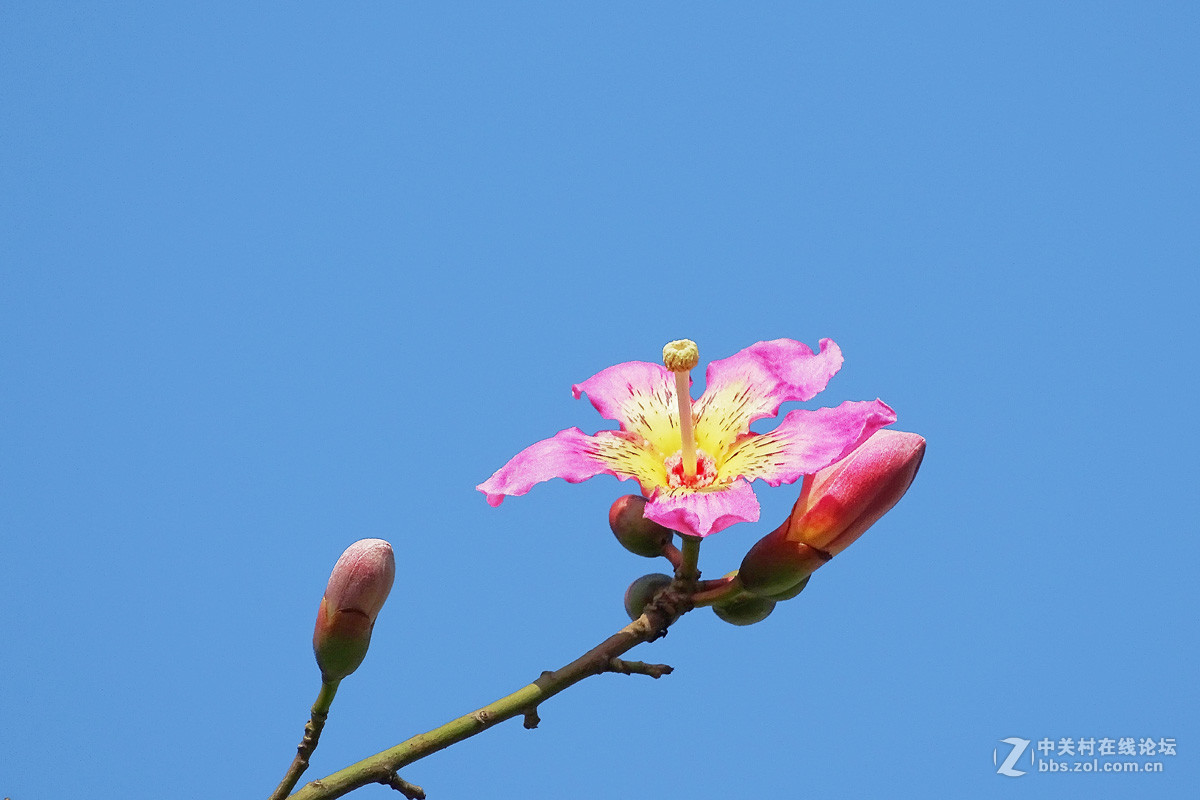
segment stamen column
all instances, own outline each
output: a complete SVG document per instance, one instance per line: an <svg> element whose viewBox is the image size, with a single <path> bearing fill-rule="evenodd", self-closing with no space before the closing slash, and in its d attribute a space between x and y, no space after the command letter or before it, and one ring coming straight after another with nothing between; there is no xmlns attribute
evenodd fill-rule
<svg viewBox="0 0 1200 800"><path fill-rule="evenodd" d="M698 348L693 340L683 339L670 342L663 349L663 362L667 369L674 373L682 442L681 449L681 458L685 476L693 479L697 473L697 455L692 414L692 403L690 393L690 370L698 364Z"/></svg>

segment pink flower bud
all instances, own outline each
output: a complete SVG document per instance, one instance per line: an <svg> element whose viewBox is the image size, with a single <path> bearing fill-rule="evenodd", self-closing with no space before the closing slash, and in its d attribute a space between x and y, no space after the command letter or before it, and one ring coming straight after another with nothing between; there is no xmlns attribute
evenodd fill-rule
<svg viewBox="0 0 1200 800"><path fill-rule="evenodd" d="M771 597L785 593L835 555L850 545L899 501L913 481L923 458L927 442L918 434L881 429L843 459L805 478L800 496L788 520L757 543L746 556L739 573L743 585L760 596Z"/></svg>
<svg viewBox="0 0 1200 800"><path fill-rule="evenodd" d="M340 680L355 671L366 655L374 623L391 589L395 574L394 556L389 542L378 539L363 539L346 549L335 565L319 607L313 640L314 652L324 680L328 682Z"/></svg>

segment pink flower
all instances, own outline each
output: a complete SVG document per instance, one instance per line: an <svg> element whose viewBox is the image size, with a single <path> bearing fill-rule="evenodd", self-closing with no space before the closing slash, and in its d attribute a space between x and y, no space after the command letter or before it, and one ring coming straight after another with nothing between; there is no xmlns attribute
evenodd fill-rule
<svg viewBox="0 0 1200 800"><path fill-rule="evenodd" d="M584 392L603 417L619 422L620 430L587 435L573 427L525 448L478 488L494 507L507 495L524 495L534 484L558 476L574 484L603 473L638 481L646 498L645 517L686 535L703 537L742 521L757 521L760 507L749 482L759 478L771 486L791 483L844 457L880 428L896 420L893 410L881 401L848 401L835 408L790 411L773 431L761 434L749 432L751 422L776 415L783 402L809 400L823 389L842 364L841 350L830 339L822 339L819 354L800 342L782 339L754 344L731 357L708 364L705 393L697 400L689 401L686 373L695 363L694 344L684 366L668 357L676 372L650 362L619 363L572 387L576 399ZM690 419L681 419L680 408L690 412Z"/></svg>

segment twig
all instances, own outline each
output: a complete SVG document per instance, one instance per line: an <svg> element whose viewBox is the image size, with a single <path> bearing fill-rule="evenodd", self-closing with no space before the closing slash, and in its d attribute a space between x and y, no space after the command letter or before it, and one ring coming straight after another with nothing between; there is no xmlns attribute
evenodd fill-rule
<svg viewBox="0 0 1200 800"><path fill-rule="evenodd" d="M389 787L400 792L409 800L426 800L426 796L424 791L421 787L406 781L397 774L393 771L386 782Z"/></svg>
<svg viewBox="0 0 1200 800"><path fill-rule="evenodd" d="M695 576L675 581L655 597L639 618L579 658L558 670L544 673L532 683L474 712L462 716L428 732L418 735L303 787L291 796L292 800L332 800L370 783L391 784L391 778L399 769L514 717L524 715L528 727L531 717L536 720L538 705L589 676L610 671L614 660L638 644L656 640L681 616L693 608L689 590L694 586Z"/></svg>
<svg viewBox="0 0 1200 800"><path fill-rule="evenodd" d="M312 707L309 721L306 723L303 738L297 749L297 754L280 784L271 796L269 800L284 800L292 790L300 777L309 765L309 760L318 745L320 736L327 718L329 709L336 693L339 681L323 682L317 698Z"/></svg>
<svg viewBox="0 0 1200 800"><path fill-rule="evenodd" d="M656 679L673 672L673 667L663 664L654 664L638 661L625 661L617 658L613 658L609 660L608 671L627 675L636 674L646 675L652 678Z"/></svg>

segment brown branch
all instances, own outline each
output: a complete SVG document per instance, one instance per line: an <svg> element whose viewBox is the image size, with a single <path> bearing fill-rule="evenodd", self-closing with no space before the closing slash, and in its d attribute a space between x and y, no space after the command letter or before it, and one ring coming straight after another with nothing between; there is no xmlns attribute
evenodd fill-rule
<svg viewBox="0 0 1200 800"><path fill-rule="evenodd" d="M541 721L536 706L532 706L524 712L524 719L523 726L527 729L531 730L537 728Z"/></svg>
<svg viewBox="0 0 1200 800"><path fill-rule="evenodd" d="M616 658L611 658L606 671L629 675L634 674L648 675L652 678L657 679L667 674L671 674L674 670L671 666L663 664L654 664L638 661L626 661Z"/></svg>

